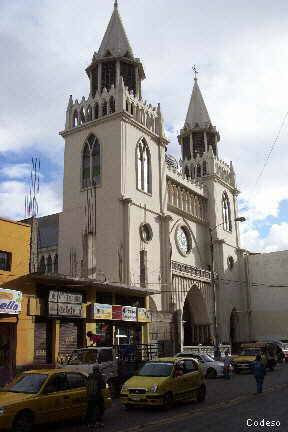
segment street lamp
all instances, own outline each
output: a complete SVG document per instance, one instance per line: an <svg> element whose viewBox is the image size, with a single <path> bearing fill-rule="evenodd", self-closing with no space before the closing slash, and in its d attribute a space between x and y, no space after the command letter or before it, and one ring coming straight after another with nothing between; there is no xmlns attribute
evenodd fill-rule
<svg viewBox="0 0 288 432"><path fill-rule="evenodd" d="M217 315L217 301L216 290L214 272L214 247L212 234L215 229L224 224L224 222L221 223L213 227L209 227L210 244L211 262L211 285L213 293L214 311L213 321L214 337L214 348L216 352L217 350L217 356L219 356L219 341L218 336ZM242 216L243 217L238 217L233 220L236 222L245 222L246 218Z"/></svg>

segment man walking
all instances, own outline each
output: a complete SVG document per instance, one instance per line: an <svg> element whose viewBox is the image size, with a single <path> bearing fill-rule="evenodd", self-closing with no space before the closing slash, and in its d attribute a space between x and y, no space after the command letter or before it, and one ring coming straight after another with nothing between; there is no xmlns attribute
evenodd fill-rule
<svg viewBox="0 0 288 432"><path fill-rule="evenodd" d="M88 376L87 389L87 410L86 419L88 427L92 428L95 427L103 427L104 425L102 422L105 409L103 392L102 391L106 386L104 378L98 366L97 365L93 367L93 372Z"/></svg>
<svg viewBox="0 0 288 432"><path fill-rule="evenodd" d="M230 368L231 362L229 356L229 351L226 350L225 352L224 363L224 378L226 379L230 379Z"/></svg>
<svg viewBox="0 0 288 432"><path fill-rule="evenodd" d="M257 389L257 393L254 394L258 394L262 393L263 385L264 378L266 373L265 368L261 359L261 355L259 354L257 354L256 359L253 366L253 373L256 381Z"/></svg>

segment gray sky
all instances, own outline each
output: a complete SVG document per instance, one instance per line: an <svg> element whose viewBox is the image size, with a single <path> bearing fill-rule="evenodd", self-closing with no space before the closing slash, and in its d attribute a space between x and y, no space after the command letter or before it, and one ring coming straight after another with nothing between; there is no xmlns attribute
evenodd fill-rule
<svg viewBox="0 0 288 432"><path fill-rule="evenodd" d="M119 0L119 7L124 25L135 54L143 61L147 78L144 84L144 98L151 104L161 103L170 144L169 152L179 156L177 134L185 119L193 83L192 65L197 64L199 84L212 121L220 131L219 155L226 161L233 161L241 191L240 210L250 219L242 228L242 242L244 247L267 251L288 248L288 215L287 122L284 126L268 165L257 187L255 182L287 110L288 18L288 1L225 1ZM90 62L94 51L98 50L113 9L113 0L61 0L2 0L0 4L0 54L2 59L0 73L2 107L0 115L0 215L15 218L23 217L25 186L31 155L41 156L42 167L40 210L43 215L61 209L61 173L63 166L63 140L57 134L64 126L66 105L70 94L79 99L88 95L88 79L84 70Z"/></svg>

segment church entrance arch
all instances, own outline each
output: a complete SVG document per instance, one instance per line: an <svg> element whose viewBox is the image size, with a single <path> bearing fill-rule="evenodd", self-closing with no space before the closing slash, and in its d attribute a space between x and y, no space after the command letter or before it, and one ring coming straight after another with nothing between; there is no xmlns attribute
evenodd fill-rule
<svg viewBox="0 0 288 432"><path fill-rule="evenodd" d="M184 304L183 311L183 342L184 346L198 345L200 344L205 345L210 343L211 336L210 331L210 325L208 313L206 303L201 292L196 285L191 288L187 294Z"/></svg>

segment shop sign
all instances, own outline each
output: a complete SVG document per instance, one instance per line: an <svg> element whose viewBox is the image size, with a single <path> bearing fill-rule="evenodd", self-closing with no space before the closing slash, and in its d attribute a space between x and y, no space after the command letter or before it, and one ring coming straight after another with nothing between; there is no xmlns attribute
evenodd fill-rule
<svg viewBox="0 0 288 432"><path fill-rule="evenodd" d="M137 311L137 318L138 322L147 323L153 322L152 321L152 319L151 312L145 308L138 308Z"/></svg>
<svg viewBox="0 0 288 432"><path fill-rule="evenodd" d="M121 321L122 319L122 312L123 306L113 305L112 308L112 319L115 320Z"/></svg>
<svg viewBox="0 0 288 432"><path fill-rule="evenodd" d="M112 305L95 303L95 304L92 305L92 319L103 320L111 320L112 318Z"/></svg>
<svg viewBox="0 0 288 432"><path fill-rule="evenodd" d="M22 293L18 291L10 290L2 288L0 288L0 314L17 314L21 311L21 307Z"/></svg>
<svg viewBox="0 0 288 432"><path fill-rule="evenodd" d="M137 322L137 307L125 306L123 306L122 309L122 320L125 321Z"/></svg>
<svg viewBox="0 0 288 432"><path fill-rule="evenodd" d="M56 316L62 316L75 317L82 318L82 304L83 298L82 294L67 293L54 291L50 291L49 296L48 309L49 315Z"/></svg>

